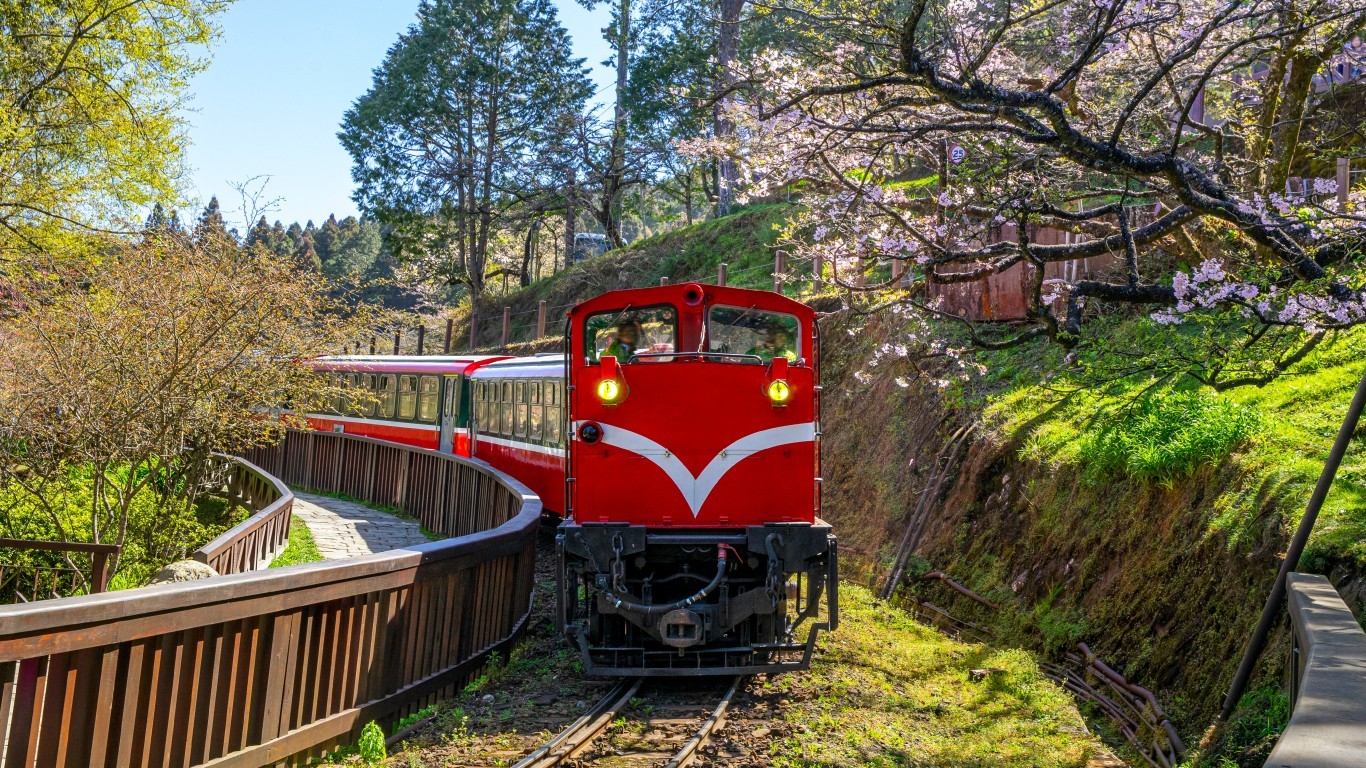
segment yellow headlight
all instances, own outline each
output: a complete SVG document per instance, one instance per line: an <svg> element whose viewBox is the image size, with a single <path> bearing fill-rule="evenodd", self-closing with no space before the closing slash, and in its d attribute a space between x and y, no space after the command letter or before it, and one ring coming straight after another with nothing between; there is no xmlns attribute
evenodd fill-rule
<svg viewBox="0 0 1366 768"><path fill-rule="evenodd" d="M790 396L790 388L784 380L778 379L769 383L767 387L767 394L774 403L781 404L786 403Z"/></svg>
<svg viewBox="0 0 1366 768"><path fill-rule="evenodd" d="M597 394L600 399L605 402L612 402L616 400L620 394L620 384L614 379L604 379L599 382L597 389Z"/></svg>

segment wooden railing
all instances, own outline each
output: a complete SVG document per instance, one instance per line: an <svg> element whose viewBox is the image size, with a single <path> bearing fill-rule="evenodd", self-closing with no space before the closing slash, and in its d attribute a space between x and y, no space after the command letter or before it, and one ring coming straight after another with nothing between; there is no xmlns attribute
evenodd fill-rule
<svg viewBox="0 0 1366 768"><path fill-rule="evenodd" d="M1293 573L1287 576L1287 598L1293 633L1289 675L1293 715L1265 763L1268 768L1286 766L1297 768L1344 768L1361 765L1366 752L1366 634L1332 584L1323 576Z"/></svg>
<svg viewBox="0 0 1366 768"><path fill-rule="evenodd" d="M288 543L294 495L285 484L245 459L224 456L227 473L227 493L230 503L246 507L252 514L245 520L194 552L191 558L212 567L220 576L256 570L268 564Z"/></svg>
<svg viewBox="0 0 1366 768"><path fill-rule="evenodd" d="M295 763L355 739L366 721L392 722L460 689L494 651L505 655L528 614L541 502L522 485L483 463L339 434L290 434L280 448L252 452L253 462L315 487L393 504L419 516L430 529L459 537L374 555L0 609L0 764L7 766L258 766Z"/></svg>
<svg viewBox="0 0 1366 768"><path fill-rule="evenodd" d="M0 602L17 602L22 603L50 599L79 592L97 593L104 592L108 585L109 575L108 569L110 558L119 555L121 545L52 541L42 541L0 538L0 550L72 553L87 555L90 563L88 570L65 564L58 565L0 561Z"/></svg>

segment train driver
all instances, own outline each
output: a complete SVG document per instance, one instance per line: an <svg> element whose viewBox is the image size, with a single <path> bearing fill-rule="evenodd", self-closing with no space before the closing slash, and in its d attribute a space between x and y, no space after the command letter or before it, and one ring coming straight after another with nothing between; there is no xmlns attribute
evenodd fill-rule
<svg viewBox="0 0 1366 768"><path fill-rule="evenodd" d="M603 352L602 356L613 356L622 364L626 363L638 350L638 343L640 335L639 323L633 321L623 321L618 324L614 339Z"/></svg>
<svg viewBox="0 0 1366 768"><path fill-rule="evenodd" d="M789 362L796 362L798 355L789 347L788 332L782 325L775 323L767 327L765 338L756 346L747 351L746 354L759 356L766 363L771 363L774 358L779 356L786 357Z"/></svg>

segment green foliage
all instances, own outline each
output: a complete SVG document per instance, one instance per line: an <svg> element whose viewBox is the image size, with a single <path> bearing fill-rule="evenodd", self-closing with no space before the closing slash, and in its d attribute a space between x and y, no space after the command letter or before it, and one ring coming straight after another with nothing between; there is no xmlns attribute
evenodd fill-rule
<svg viewBox="0 0 1366 768"><path fill-rule="evenodd" d="M1093 480L1107 473L1123 472L1136 479L1167 482L1222 460L1256 433L1261 422L1256 412L1206 390L1145 395L1134 405L1110 417L1109 423L1083 435L1079 452Z"/></svg>
<svg viewBox="0 0 1366 768"><path fill-rule="evenodd" d="M387 753L385 745L385 739L383 731L375 721L371 721L363 727L358 746L358 753L362 761L368 764L377 763L387 758Z"/></svg>
<svg viewBox="0 0 1366 768"><path fill-rule="evenodd" d="M1218 748L1220 762L1215 763L1216 768L1245 764L1245 760L1229 761L1228 756L1254 758L1259 765L1272 745L1288 724L1291 711L1291 704L1288 696L1277 682L1268 682L1246 692L1240 700L1223 741Z"/></svg>
<svg viewBox="0 0 1366 768"><path fill-rule="evenodd" d="M191 76L204 64L199 54L216 33L213 18L229 5L225 0L73 0L0 3L0 169L0 258L8 258L13 250L37 246L54 251L87 245L71 235L71 226L103 227L156 199L173 199L185 141L182 99Z"/></svg>
<svg viewBox="0 0 1366 768"><path fill-rule="evenodd" d="M243 509L229 512L226 502L217 496L201 496L191 505L173 497L168 501L155 485L144 485L132 497L128 506L128 532L108 588L115 590L142 586L159 568L184 557L246 517ZM0 537L21 539L90 542L90 521L96 508L94 474L88 467L75 467L44 487L41 495L33 494L21 479L12 479L0 489ZM59 553L7 551L2 559L13 565L62 565L62 557ZM84 592L84 588L75 582L65 585L62 592ZM83 554L71 558L83 570L89 561ZM130 470L124 467L110 473L116 478L126 478Z"/></svg>
<svg viewBox="0 0 1366 768"><path fill-rule="evenodd" d="M490 239L509 203L505 190L528 192L558 184L555 166L569 163L569 143L580 112L592 90L579 59L572 58L570 42L552 4L530 0L435 0L420 5L417 22L399 39L376 70L373 85L345 115L339 138L354 160L352 175L357 185L356 198L362 209L388 229L388 243L397 255L414 259L441 254L426 266L455 282L466 281L476 290L483 287Z"/></svg>
<svg viewBox="0 0 1366 768"><path fill-rule="evenodd" d="M773 766L798 767L844 765L887 766L907 765L962 766L1083 766L1101 749L1096 739L1086 731L1068 694L1043 676L1031 655L1023 650L958 642L917 622L902 611L873 598L868 589L845 582L841 587L841 630L824 637L809 674L780 676L750 684L756 695L790 700L780 711L785 734L773 740L766 757ZM979 681L972 678L971 670L983 668L1000 670Z"/></svg>
<svg viewBox="0 0 1366 768"><path fill-rule="evenodd" d="M269 568L280 568L324 560L307 525L298 516L291 516L290 534L288 542L284 550L271 561Z"/></svg>

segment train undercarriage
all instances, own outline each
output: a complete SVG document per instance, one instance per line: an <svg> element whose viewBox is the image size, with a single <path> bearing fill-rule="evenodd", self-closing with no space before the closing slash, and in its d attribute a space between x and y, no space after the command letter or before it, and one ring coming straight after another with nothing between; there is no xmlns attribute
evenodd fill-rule
<svg viewBox="0 0 1366 768"><path fill-rule="evenodd" d="M828 524L774 524L722 530L663 530L623 524L578 524L569 519L559 526L557 538L557 616L562 630L579 648L588 674L620 676L669 676L771 673L807 668L819 632L836 629L838 621L837 542ZM827 611L823 621L819 615L823 600Z"/></svg>

